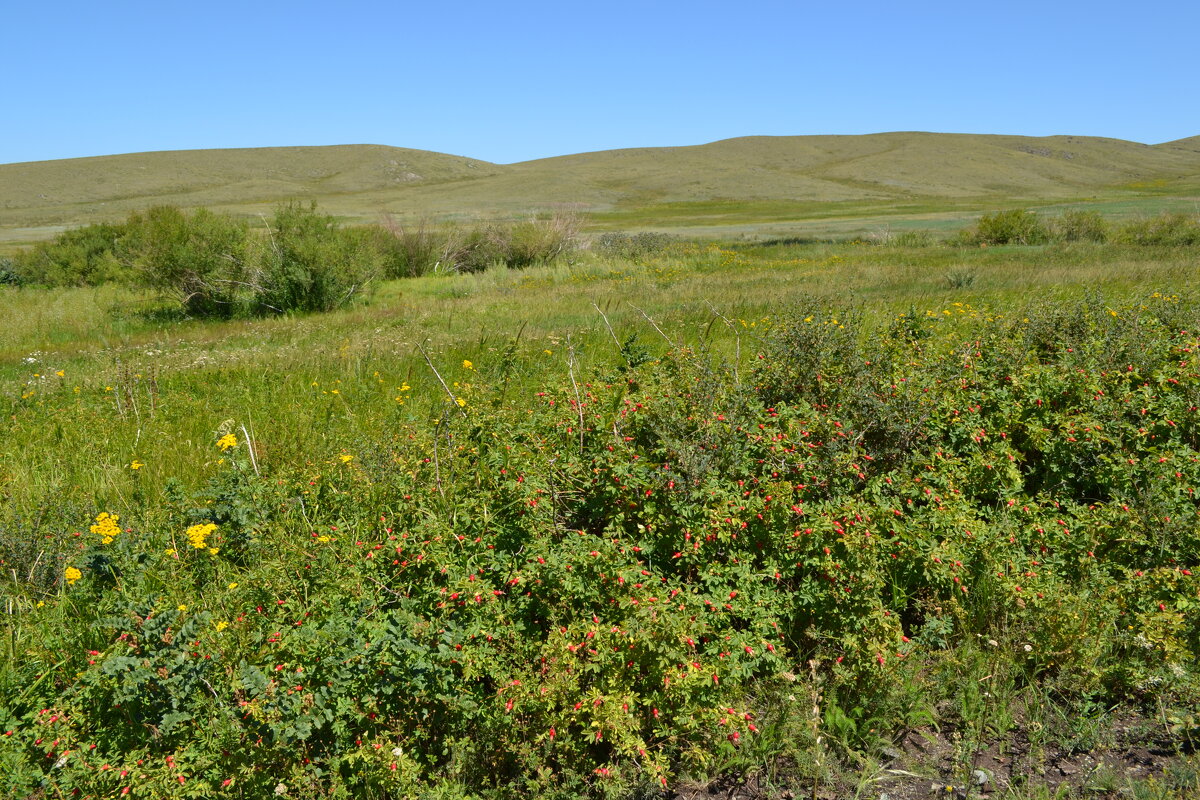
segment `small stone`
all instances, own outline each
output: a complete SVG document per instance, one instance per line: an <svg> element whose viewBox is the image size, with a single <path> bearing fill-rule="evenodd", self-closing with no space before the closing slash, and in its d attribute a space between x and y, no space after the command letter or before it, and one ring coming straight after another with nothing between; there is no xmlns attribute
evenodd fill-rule
<svg viewBox="0 0 1200 800"><path fill-rule="evenodd" d="M987 784L990 779L988 775L984 770L977 769L972 772L971 778L973 785L981 787Z"/></svg>

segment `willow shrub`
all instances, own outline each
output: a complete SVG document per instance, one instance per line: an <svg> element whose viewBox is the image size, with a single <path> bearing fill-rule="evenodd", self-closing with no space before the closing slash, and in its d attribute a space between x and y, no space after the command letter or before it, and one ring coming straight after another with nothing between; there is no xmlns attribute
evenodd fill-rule
<svg viewBox="0 0 1200 800"><path fill-rule="evenodd" d="M126 226L121 224L100 223L61 232L53 239L14 254L7 268L0 266L1 283L24 284L51 286L93 286L114 281L128 281L132 276L132 272L123 256L122 240L126 232Z"/></svg>
<svg viewBox="0 0 1200 800"><path fill-rule="evenodd" d="M127 221L123 249L131 255L142 281L178 303L189 315L209 317L229 317L253 307L255 288L245 281L248 225L228 215L201 209L188 215L177 207L163 206L150 209L143 214L135 213Z"/></svg>
<svg viewBox="0 0 1200 800"><path fill-rule="evenodd" d="M255 241L247 283L253 288L256 310L279 313L292 312L328 311L342 306L364 293L372 281L383 273L384 263L383 255L364 231L342 228L332 216L317 212L315 202L307 206L292 202L277 208L265 238Z"/></svg>

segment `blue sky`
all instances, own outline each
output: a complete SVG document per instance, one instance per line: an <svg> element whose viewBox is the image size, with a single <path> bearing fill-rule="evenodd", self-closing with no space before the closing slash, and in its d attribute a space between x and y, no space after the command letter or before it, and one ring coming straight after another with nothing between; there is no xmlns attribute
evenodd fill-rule
<svg viewBox="0 0 1200 800"><path fill-rule="evenodd" d="M370 143L436 150L505 163L568 153L624 147L694 144L741 135L855 134L895 130L1106 136L1153 143L1200 134L1200 61L1195 54L1200 5L1194 2L892 2L886 3L732 2L478 3L288 2L11 2L4 9L0 64L6 77L0 101L0 163L153 150Z"/></svg>

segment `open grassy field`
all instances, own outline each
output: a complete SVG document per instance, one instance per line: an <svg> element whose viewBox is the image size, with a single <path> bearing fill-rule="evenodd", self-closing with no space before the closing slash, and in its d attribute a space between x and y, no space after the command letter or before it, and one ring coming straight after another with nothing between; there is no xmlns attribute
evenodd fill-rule
<svg viewBox="0 0 1200 800"><path fill-rule="evenodd" d="M186 320L138 289L0 287L0 576L4 597L0 663L0 779L8 797L453 797L734 795L840 797L1196 797L1200 637L1200 383L1196 248L1079 244L973 247L683 241L634 260L583 252L545 267L393 280L342 312L229 321ZM708 199L680 217L714 229L772 213ZM913 215L956 214L956 206L913 203ZM596 224L632 222L617 201ZM670 219L666 198L639 222Z"/></svg>

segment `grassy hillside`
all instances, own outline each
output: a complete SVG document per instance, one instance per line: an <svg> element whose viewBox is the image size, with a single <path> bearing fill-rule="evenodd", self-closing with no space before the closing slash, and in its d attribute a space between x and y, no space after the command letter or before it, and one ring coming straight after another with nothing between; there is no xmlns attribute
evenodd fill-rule
<svg viewBox="0 0 1200 800"><path fill-rule="evenodd" d="M6 227L51 221L69 223L123 216L126 212L155 204L173 204L182 206L242 207L273 203L283 198L310 197L320 199L430 183L446 183L496 172L500 168L487 162L433 152L375 145L347 145L327 147L295 147L157 152L0 165L0 224Z"/></svg>
<svg viewBox="0 0 1200 800"><path fill-rule="evenodd" d="M837 230L865 218L871 225L905 220L955 220L1002 205L1061 203L1092 205L1109 214L1149 213L1180 208L1200 193L1200 137L1151 146L1113 139L1074 136L1030 137L903 132L856 136L745 137L696 146L603 151L501 165L437 153L371 145L166 152L0 165L0 241L21 242L48 237L64 226L117 217L152 204L211 207L258 215L283 198L315 198L330 212L349 219L370 220L385 211L404 217L518 216L553 205L574 204L593 214L596 227L687 228L693 233L756 233L760 224L784 223L784 231L811 230L813 217L824 218L818 230Z"/></svg>
<svg viewBox="0 0 1200 800"><path fill-rule="evenodd" d="M732 139L694 147L604 151L514 165L525 176L568 172L598 185L622 189L630 200L649 199L669 201L722 198L741 199L865 200L904 197L960 197L998 195L1010 197L1065 197L1139 180L1198 174L1200 163L1185 147L1159 148L1117 140L1070 136L1038 138L924 133L889 133L863 136L755 137Z"/></svg>

